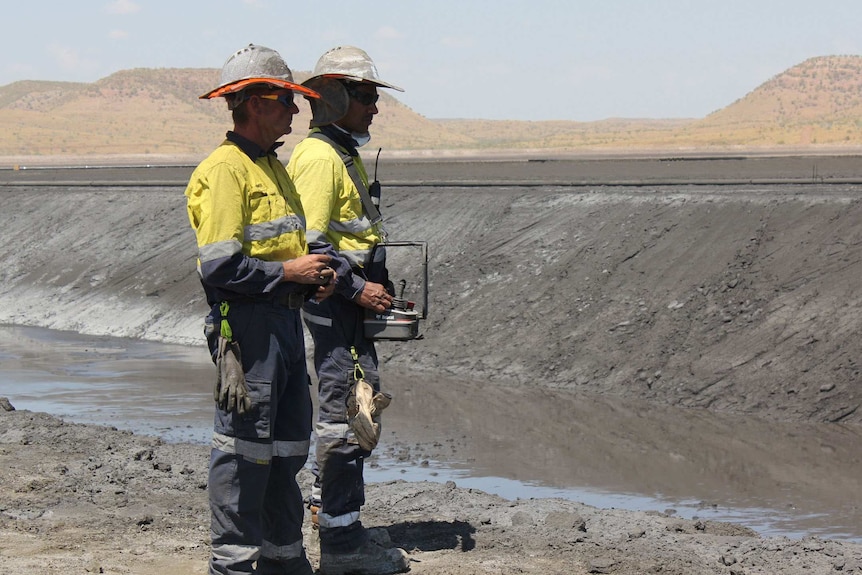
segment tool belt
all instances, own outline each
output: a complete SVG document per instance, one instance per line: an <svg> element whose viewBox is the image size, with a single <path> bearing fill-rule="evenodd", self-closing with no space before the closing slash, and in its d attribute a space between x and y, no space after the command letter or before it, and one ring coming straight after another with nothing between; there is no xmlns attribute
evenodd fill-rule
<svg viewBox="0 0 862 575"><path fill-rule="evenodd" d="M276 305L284 306L290 309L300 309L303 305L306 299L306 295L302 293L287 293L278 295L272 298L272 302Z"/></svg>
<svg viewBox="0 0 862 575"><path fill-rule="evenodd" d="M247 298L239 297L228 299L229 303L244 304L265 303L280 306L286 307L293 310L301 309L308 296L304 293L283 293L269 297L249 297Z"/></svg>

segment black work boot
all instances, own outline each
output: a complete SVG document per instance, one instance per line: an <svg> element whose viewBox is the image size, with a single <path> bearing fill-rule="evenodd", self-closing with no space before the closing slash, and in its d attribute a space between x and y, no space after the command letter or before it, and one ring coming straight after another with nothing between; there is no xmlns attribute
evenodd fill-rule
<svg viewBox="0 0 862 575"><path fill-rule="evenodd" d="M409 571L409 557L403 549L383 547L369 537L362 545L352 551L344 553L333 553L321 551L320 563L318 574L323 575L389 575Z"/></svg>

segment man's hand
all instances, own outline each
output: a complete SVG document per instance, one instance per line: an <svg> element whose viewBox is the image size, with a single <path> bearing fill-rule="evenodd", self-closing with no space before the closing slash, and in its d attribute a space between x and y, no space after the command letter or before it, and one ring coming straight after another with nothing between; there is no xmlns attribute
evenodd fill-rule
<svg viewBox="0 0 862 575"><path fill-rule="evenodd" d="M319 254L308 254L298 258L282 262L284 274L284 281L289 281L304 284L314 284L324 286L331 283L334 285L335 273L328 265L331 260L330 256Z"/></svg>
<svg viewBox="0 0 862 575"><path fill-rule="evenodd" d="M382 284L371 282L366 282L365 286L361 292L354 299L355 303L361 306L371 310L377 313L382 313L391 307L393 298L386 290Z"/></svg>
<svg viewBox="0 0 862 575"><path fill-rule="evenodd" d="M329 270L333 272L329 279L328 283L325 284L318 287L314 295L314 299L318 302L320 302L332 295L334 293L337 274L333 270Z"/></svg>

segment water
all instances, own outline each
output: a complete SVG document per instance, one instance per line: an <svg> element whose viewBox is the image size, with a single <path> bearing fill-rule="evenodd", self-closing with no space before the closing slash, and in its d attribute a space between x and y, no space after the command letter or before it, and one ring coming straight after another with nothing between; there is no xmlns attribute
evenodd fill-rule
<svg viewBox="0 0 862 575"><path fill-rule="evenodd" d="M858 429L836 426L770 424L700 412L665 409L629 402L544 390L502 389L485 382L450 381L434 375L385 373L385 384L397 399L386 413L382 446L368 462L366 480L450 481L507 498L566 498L597 507L662 512L689 519L731 521L749 526L762 534L797 538L811 535L862 542L862 513L859 506L862 434ZM208 444L211 433L213 367L205 349L20 327L0 326L0 392L18 409L46 412L73 422L107 425L174 441Z"/></svg>

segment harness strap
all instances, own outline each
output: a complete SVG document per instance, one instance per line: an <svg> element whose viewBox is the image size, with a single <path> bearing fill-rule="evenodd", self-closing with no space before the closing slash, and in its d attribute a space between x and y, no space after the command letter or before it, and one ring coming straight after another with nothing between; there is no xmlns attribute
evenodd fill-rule
<svg viewBox="0 0 862 575"><path fill-rule="evenodd" d="M367 187L361 177L352 156L348 153L343 151L333 140L326 135L320 132L315 132L308 135L319 140L329 143L341 158L359 194L363 208L370 220L372 224L377 224L383 220L382 216L372 200Z"/></svg>

